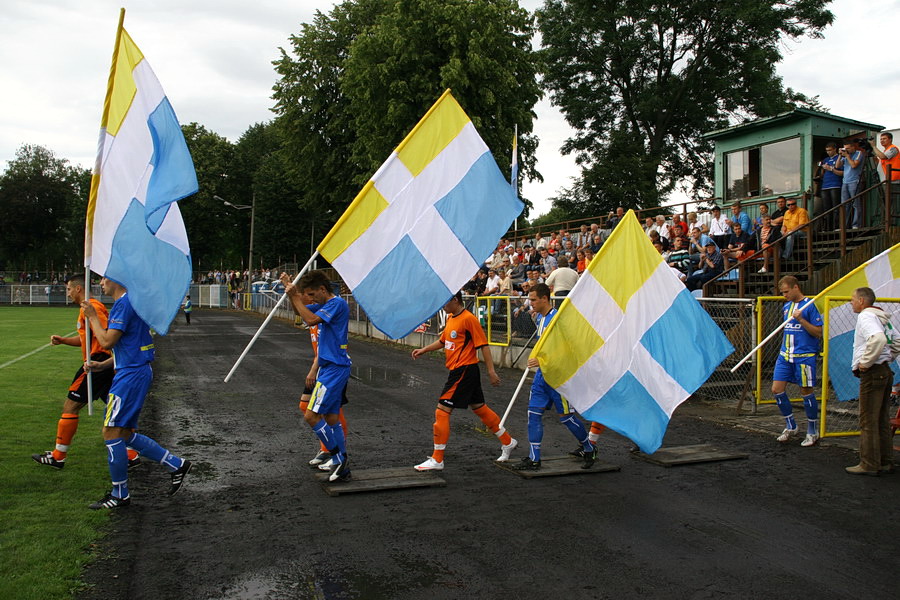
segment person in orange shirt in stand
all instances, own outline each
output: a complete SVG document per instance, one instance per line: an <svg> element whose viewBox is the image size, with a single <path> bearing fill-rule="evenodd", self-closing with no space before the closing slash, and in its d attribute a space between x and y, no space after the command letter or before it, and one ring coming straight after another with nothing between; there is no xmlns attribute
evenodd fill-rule
<svg viewBox="0 0 900 600"><path fill-rule="evenodd" d="M70 337L50 335L50 345L64 345L82 348L82 364L76 372L68 392L57 427L56 443L54 450L32 455L33 461L60 470L65 467L68 451L79 425L79 412L88 403L87 375L85 371L85 363L103 363L112 360L111 354L101 346L94 336L91 340L91 350L89 358L85 350L86 340L84 311L80 309L76 324L77 335ZM100 370L92 370L92 400L102 399L106 403L114 372L112 368ZM85 273L70 276L66 280L66 296L75 304L80 306L85 298L84 284ZM107 325L109 311L97 298L90 298L89 302L95 309L104 329ZM136 451L128 448L128 469L132 468L140 464L140 457Z"/></svg>

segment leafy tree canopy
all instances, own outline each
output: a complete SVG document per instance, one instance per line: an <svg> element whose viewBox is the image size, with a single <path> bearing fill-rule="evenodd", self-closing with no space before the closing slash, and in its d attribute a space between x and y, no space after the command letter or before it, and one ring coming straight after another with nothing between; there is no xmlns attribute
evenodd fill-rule
<svg viewBox="0 0 900 600"><path fill-rule="evenodd" d="M580 184L587 205L579 212L601 214L619 205L636 208L657 205L680 183L689 181L687 192L702 196L710 192L711 145L700 138L701 134L747 119L774 115L798 105L817 106L817 102L786 88L775 70L784 40L818 36L834 20L825 0L761 0L753 2L725 2L709 0L663 3L646 0L548 0L537 14L542 38L545 82L554 104L558 105L575 132L562 149L574 154L583 171Z"/></svg>

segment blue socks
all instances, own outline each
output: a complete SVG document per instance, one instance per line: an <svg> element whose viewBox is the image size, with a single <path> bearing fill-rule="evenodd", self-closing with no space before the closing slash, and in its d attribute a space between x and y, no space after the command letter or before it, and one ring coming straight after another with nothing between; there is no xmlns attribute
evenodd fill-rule
<svg viewBox="0 0 900 600"><path fill-rule="evenodd" d="M818 404L815 394L810 394L803 397L803 401L804 407L808 421L807 433L810 435L818 435L817 420L818 422Z"/></svg>
<svg viewBox="0 0 900 600"><path fill-rule="evenodd" d="M781 413L785 418L787 428L792 430L797 428L796 422L793 416L793 410L787 393L783 392L775 395L776 403Z"/></svg>
<svg viewBox="0 0 900 600"><path fill-rule="evenodd" d="M105 442L108 452L108 462L110 475L112 483L112 496L119 498L127 498L129 495L127 483L128 458L125 440L119 438L111 440L106 440Z"/></svg>
<svg viewBox="0 0 900 600"><path fill-rule="evenodd" d="M581 421L576 417L574 413L560 416L560 421L576 438L582 445L583 449L587 452L593 452L594 448L589 439L589 435Z"/></svg>
<svg viewBox="0 0 900 600"><path fill-rule="evenodd" d="M176 470L183 465L184 460L170 453L159 445L155 440L141 434L133 433L131 438L127 441L127 445L138 451L142 455L161 464L171 472Z"/></svg>
<svg viewBox="0 0 900 600"><path fill-rule="evenodd" d="M541 444L544 431L542 417L544 412L537 409L528 408L528 425L527 425L530 448L529 453L529 458L533 461L537 462L541 460Z"/></svg>
<svg viewBox="0 0 900 600"><path fill-rule="evenodd" d="M313 432L322 443L330 450L335 461L342 463L346 453L346 444L344 432L339 422L334 426L328 425L324 419L320 419L318 423L312 428ZM337 454L334 453L334 449L338 450Z"/></svg>

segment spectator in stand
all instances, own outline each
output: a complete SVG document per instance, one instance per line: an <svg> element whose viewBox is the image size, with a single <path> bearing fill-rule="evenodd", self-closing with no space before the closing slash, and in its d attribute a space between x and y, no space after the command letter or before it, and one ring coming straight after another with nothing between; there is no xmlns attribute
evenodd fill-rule
<svg viewBox="0 0 900 600"><path fill-rule="evenodd" d="M566 296L578 281L578 273L573 269L569 268L568 262L564 257L560 257L558 267L547 277L545 282L552 292L555 297Z"/></svg>
<svg viewBox="0 0 900 600"><path fill-rule="evenodd" d="M613 230L624 217L625 212L624 207L619 206L614 213L610 211L607 221L606 225L606 229Z"/></svg>
<svg viewBox="0 0 900 600"><path fill-rule="evenodd" d="M702 232L709 235L710 231L710 226L712 219L712 214L711 210L706 210L697 215L696 223L700 226Z"/></svg>
<svg viewBox="0 0 900 600"><path fill-rule="evenodd" d="M513 260L513 266L510 272L510 278L514 288L521 289L521 285L527 280L527 266L516 256Z"/></svg>
<svg viewBox="0 0 900 600"><path fill-rule="evenodd" d="M705 248L706 252L701 256L701 272L696 272L687 278L685 283L688 289L692 291L697 289L701 289L703 285L723 272L724 259L716 244L710 239Z"/></svg>
<svg viewBox="0 0 900 600"><path fill-rule="evenodd" d="M668 240L670 240L670 228L666 221L665 215L657 215L655 229L661 238Z"/></svg>
<svg viewBox="0 0 900 600"><path fill-rule="evenodd" d="M589 266L595 256L596 252L592 250L593 246L584 250L584 254L585 266Z"/></svg>
<svg viewBox="0 0 900 600"><path fill-rule="evenodd" d="M762 226L757 234L758 237L757 242L759 247L762 251L763 261L763 266L759 269L758 273L766 273L768 269L768 264L769 260L773 254L773 249L770 247L780 238L781 234L780 228L772 224L772 219L770 215L763 215L762 220Z"/></svg>
<svg viewBox="0 0 900 600"><path fill-rule="evenodd" d="M501 268L499 275L500 281L499 291L497 295L502 296L513 296L514 294L513 284L510 272L510 270Z"/></svg>
<svg viewBox="0 0 900 600"><path fill-rule="evenodd" d="M549 244L550 239L544 236L544 233L538 232L536 236L535 247L539 249L543 247L543 248L547 248Z"/></svg>
<svg viewBox="0 0 900 600"><path fill-rule="evenodd" d="M657 238L652 244L658 253L663 256L664 261L668 253L664 251L663 246L660 240L662 238Z"/></svg>
<svg viewBox="0 0 900 600"><path fill-rule="evenodd" d="M768 204L759 204L759 215L752 222L752 231L748 232L754 235L758 233L762 226L762 221L764 216L769 216Z"/></svg>
<svg viewBox="0 0 900 600"><path fill-rule="evenodd" d="M748 232L744 230L742 225L738 220L732 223L732 233L727 248L723 251L724 263L724 269L730 269L729 259L739 261L743 259L755 250L754 237Z"/></svg>
<svg viewBox="0 0 900 600"><path fill-rule="evenodd" d="M687 235L688 230L687 225L681 218L681 214L675 213L672 218L670 229L673 235L669 238L672 242L677 235L674 230L678 227L680 227L683 235Z"/></svg>
<svg viewBox="0 0 900 600"><path fill-rule="evenodd" d="M791 258L796 239L803 239L807 235L805 230L798 231L801 227L809 222L809 216L806 209L798 207L796 198L790 200L787 204L788 209L784 216L781 230L782 236L787 236L784 242L783 258L787 259ZM797 232L792 235L787 235L792 232Z"/></svg>
<svg viewBox="0 0 900 600"><path fill-rule="evenodd" d="M597 223L591 223L589 228L590 240L593 242L595 236L601 235L601 242L603 239L603 235L599 226Z"/></svg>
<svg viewBox="0 0 900 600"><path fill-rule="evenodd" d="M669 240L665 238L661 237L657 231L652 231L649 236L652 244L655 244L657 241L661 243L663 247L663 251L669 251Z"/></svg>
<svg viewBox="0 0 900 600"><path fill-rule="evenodd" d="M861 175L866 157L854 139L845 143L839 153L839 157L835 165L836 169L835 173L842 174L841 202L845 202L857 194ZM848 218L848 228L856 229L862 226L862 198L856 198L852 204L852 210Z"/></svg>
<svg viewBox="0 0 900 600"><path fill-rule="evenodd" d="M599 251L602 246L602 239L600 234L595 234L592 239L592 243L588 247L591 253L595 254Z"/></svg>
<svg viewBox="0 0 900 600"><path fill-rule="evenodd" d="M826 147L826 157L818 164L823 170L821 187L822 211L826 212L839 206L841 199L842 175L836 164L839 158L836 142L827 142ZM823 227L827 230L836 229L839 222L839 210L824 218Z"/></svg>
<svg viewBox="0 0 900 600"><path fill-rule="evenodd" d="M548 252L555 257L561 248L561 242L558 233L554 232L551 235L550 241L547 247Z"/></svg>
<svg viewBox="0 0 900 600"><path fill-rule="evenodd" d="M522 261L525 266L535 264L539 258L539 254L530 244L526 244L523 248L523 252Z"/></svg>
<svg viewBox="0 0 900 600"><path fill-rule="evenodd" d="M691 230L691 240L688 247L691 257L691 264L700 269L700 260L706 252L706 244L712 241L712 238L705 234L699 227L696 227Z"/></svg>
<svg viewBox="0 0 900 600"><path fill-rule="evenodd" d="M561 256L564 256L570 264L575 261L576 253L576 249L571 239L566 239L563 244L563 248L561 252Z"/></svg>
<svg viewBox="0 0 900 600"><path fill-rule="evenodd" d="M468 294L479 296L484 295L487 281L486 271L480 268L473 277L465 284L464 289Z"/></svg>
<svg viewBox="0 0 900 600"><path fill-rule="evenodd" d="M676 238L681 237L686 237L687 233L685 229L686 224L683 221L679 223L671 225L670 230L670 242L673 242Z"/></svg>
<svg viewBox="0 0 900 600"><path fill-rule="evenodd" d="M736 223L740 223L742 231L745 233L750 234L752 230L752 223L749 215L742 211L741 202L737 201L732 204L732 216L730 219L726 219L726 223L731 227Z"/></svg>
<svg viewBox="0 0 900 600"><path fill-rule="evenodd" d="M584 250L577 250L576 253L576 270L579 275L585 271L586 267L585 254Z"/></svg>
<svg viewBox="0 0 900 600"><path fill-rule="evenodd" d="M674 240L673 250L667 256L666 261L669 266L677 270L685 276L679 279L683 279L691 273L691 261L689 252L685 245L685 238L679 237Z"/></svg>
<svg viewBox="0 0 900 600"><path fill-rule="evenodd" d="M489 269L486 283L483 295L489 296L498 294L500 287L500 278L496 269Z"/></svg>
<svg viewBox="0 0 900 600"><path fill-rule="evenodd" d="M685 235L690 236L694 228L700 228L702 232L702 225L698 221L698 217L696 212L691 212L687 214L686 228Z"/></svg>
<svg viewBox="0 0 900 600"><path fill-rule="evenodd" d="M882 179L887 177L888 166L891 166L891 180L896 181L900 180L900 152L897 147L893 144L893 135L889 132L885 132L879 135L879 141L884 149L883 153L875 144L872 145L874 154L879 160L883 174Z"/></svg>
<svg viewBox="0 0 900 600"><path fill-rule="evenodd" d="M727 219L721 213L721 208L717 206L712 209L712 215L709 228L709 235L715 243L718 248L726 248L730 238L731 232Z"/></svg>
<svg viewBox="0 0 900 600"><path fill-rule="evenodd" d="M786 200L785 196L781 196L776 199L776 211L772 215L772 225L777 227L780 229L783 223L784 217L787 211Z"/></svg>
<svg viewBox="0 0 900 600"><path fill-rule="evenodd" d="M643 228L645 233L649 237L651 232L656 230L656 225L654 219L651 217L645 217L645 223Z"/></svg>
<svg viewBox="0 0 900 600"><path fill-rule="evenodd" d="M581 249L585 247L590 244L591 240L591 236L587 224L581 224L575 242L575 246L576 250Z"/></svg>
<svg viewBox="0 0 900 600"><path fill-rule="evenodd" d="M544 273L547 274L551 273L553 270L557 268L557 259L549 253L547 248L540 248L541 260L541 264L543 268Z"/></svg>

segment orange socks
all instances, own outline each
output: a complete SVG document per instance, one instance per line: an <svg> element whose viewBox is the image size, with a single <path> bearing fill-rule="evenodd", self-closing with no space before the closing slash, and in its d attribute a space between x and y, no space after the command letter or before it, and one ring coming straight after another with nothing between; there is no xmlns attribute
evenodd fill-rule
<svg viewBox="0 0 900 600"><path fill-rule="evenodd" d="M606 430L606 426L596 422L591 422L590 430L589 435L589 439L591 443L596 444L599 439L600 435Z"/></svg>
<svg viewBox="0 0 900 600"><path fill-rule="evenodd" d="M485 404L477 409L473 409L473 411L482 421L499 439L503 445L507 445L511 443L511 436L507 433L505 429L501 430L499 426L500 422L499 416Z"/></svg>
<svg viewBox="0 0 900 600"><path fill-rule="evenodd" d="M63 413L58 422L56 441L56 447L52 453L55 460L65 460L69 446L78 428L79 416L73 413Z"/></svg>
<svg viewBox="0 0 900 600"><path fill-rule="evenodd" d="M450 434L450 413L440 409L435 409L435 422L433 425L434 447L432 458L438 462L443 462L446 445Z"/></svg>

